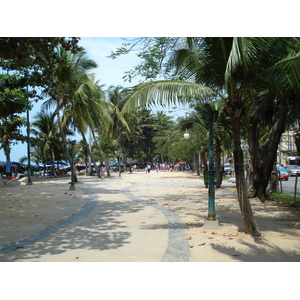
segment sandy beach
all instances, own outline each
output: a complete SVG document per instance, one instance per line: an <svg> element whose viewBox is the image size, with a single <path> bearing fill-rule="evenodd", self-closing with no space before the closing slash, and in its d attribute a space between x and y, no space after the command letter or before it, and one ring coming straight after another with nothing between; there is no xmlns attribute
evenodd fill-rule
<svg viewBox="0 0 300 300"><path fill-rule="evenodd" d="M299 211L279 206L273 200L262 204L259 200L253 199L251 203L255 219L262 234L261 239L257 240L242 232L242 219L238 203L236 199L236 188L234 183L223 182L222 187L216 190L216 212L220 226L218 230L204 230L203 225L207 215L208 206L207 201L207 190L199 177L190 172L175 172L154 174L150 177L143 177L144 187L135 189L134 193L140 197L157 203L177 212L182 220L182 226L187 226L189 234L188 238L190 246L190 262L216 262L241 261L256 262L285 261L300 261L300 215Z"/></svg>
<svg viewBox="0 0 300 300"><path fill-rule="evenodd" d="M255 199L251 200L252 207L256 221L262 234L261 238L256 240L242 232L242 219L236 197L236 189L234 184L225 181L220 189L216 189L216 208L217 218L220 224L219 228L211 230L204 229L203 225L207 215L207 189L204 185L203 180L191 172L182 171L174 172L158 172L152 171L148 174L141 170L132 174L123 173L120 179L117 173L113 173L112 178L99 179L95 177L85 176L79 176L79 182L76 186L76 191L68 191L70 178L46 179L34 179L34 184L30 186L25 185L25 181L0 188L0 249L16 241L24 239L53 226L75 214L82 209L89 199L85 189L88 180L90 186L99 186L99 201L121 201L120 194L126 201L124 191L130 192L132 196L144 202L143 220L139 221L139 226L148 229L148 233L161 232L160 236L165 237L165 233L172 228L183 228L186 235L182 237L182 245L186 242L189 248L188 262L300 262L300 212L277 204L272 201L262 203ZM173 223L167 222L162 212L157 212L157 206L170 211L178 216L178 220ZM119 229L114 226L115 235L129 222L126 218L126 211L123 210L118 223ZM155 260L162 256L167 242L162 239L158 246ZM64 251L64 256L61 260L67 259L68 252ZM122 244L113 246L116 248L125 246L124 240ZM106 198L105 190L109 194L111 198ZM134 256L131 252L131 261L135 261ZM134 206L131 199L128 205ZM16 249L16 253L25 249ZM156 205L151 207L146 203ZM131 232L132 240L135 234ZM125 243L130 244L130 238ZM153 235L153 240L158 239ZM113 261L117 256L112 256ZM107 262L111 257L107 256Z"/></svg>

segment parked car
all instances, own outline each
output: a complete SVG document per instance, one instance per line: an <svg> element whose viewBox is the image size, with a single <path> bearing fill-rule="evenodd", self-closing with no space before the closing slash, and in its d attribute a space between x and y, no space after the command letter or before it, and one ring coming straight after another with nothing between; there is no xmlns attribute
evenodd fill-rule
<svg viewBox="0 0 300 300"><path fill-rule="evenodd" d="M224 173L225 177L227 175L231 175L231 165L229 163L225 163L223 166Z"/></svg>
<svg viewBox="0 0 300 300"><path fill-rule="evenodd" d="M287 170L280 166L277 166L278 178L279 180L283 179L287 181L289 178L289 174Z"/></svg>
<svg viewBox="0 0 300 300"><path fill-rule="evenodd" d="M287 170L289 174L289 176L296 176L297 173L300 174L300 166L298 165L289 165L288 167L287 165Z"/></svg>

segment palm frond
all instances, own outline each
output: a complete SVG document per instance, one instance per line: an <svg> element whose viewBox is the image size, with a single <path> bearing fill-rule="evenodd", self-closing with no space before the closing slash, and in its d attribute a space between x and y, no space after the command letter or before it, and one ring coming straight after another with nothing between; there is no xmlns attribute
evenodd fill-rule
<svg viewBox="0 0 300 300"><path fill-rule="evenodd" d="M287 57L281 60L259 75L264 78L269 84L275 88L279 85L281 89L294 90L298 90L299 92L300 86L300 52L290 52Z"/></svg>
<svg viewBox="0 0 300 300"><path fill-rule="evenodd" d="M175 105L185 104L208 99L213 97L216 93L210 88L203 85L189 82L179 81L166 80L164 81L155 81L138 85L130 89L127 89L127 96L126 103L123 108L123 111L128 111L137 107L141 107L159 105L163 106L166 105L170 106Z"/></svg>

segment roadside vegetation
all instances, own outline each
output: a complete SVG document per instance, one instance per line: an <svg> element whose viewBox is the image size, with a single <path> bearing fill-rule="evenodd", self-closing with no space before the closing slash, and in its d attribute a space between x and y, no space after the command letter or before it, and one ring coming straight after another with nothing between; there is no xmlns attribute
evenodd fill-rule
<svg viewBox="0 0 300 300"><path fill-rule="evenodd" d="M296 198L291 194L283 193L277 192L279 193L270 193L269 195L270 199L275 200L275 201L280 203L281 204L287 205L293 207L300 208L300 197L296 196Z"/></svg>

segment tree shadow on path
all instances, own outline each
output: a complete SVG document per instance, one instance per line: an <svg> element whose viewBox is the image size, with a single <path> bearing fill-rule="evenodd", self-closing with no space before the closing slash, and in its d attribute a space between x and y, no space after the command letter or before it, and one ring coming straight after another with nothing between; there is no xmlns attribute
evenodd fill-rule
<svg viewBox="0 0 300 300"><path fill-rule="evenodd" d="M112 195L120 192L120 190L108 190L102 188L96 191L106 195L106 201L91 199L88 204L91 206L84 215L74 215L68 220L58 223L57 226L53 226L46 230L21 241L13 244L8 247L8 253L2 252L3 255L0 255L0 261L15 261L22 260L22 261L38 259L44 255L56 255L61 254L69 250L103 250L116 249L129 243L128 238L132 235L125 224L120 217L124 215L133 214L141 210L143 206L139 204L123 201L116 201Z"/></svg>

